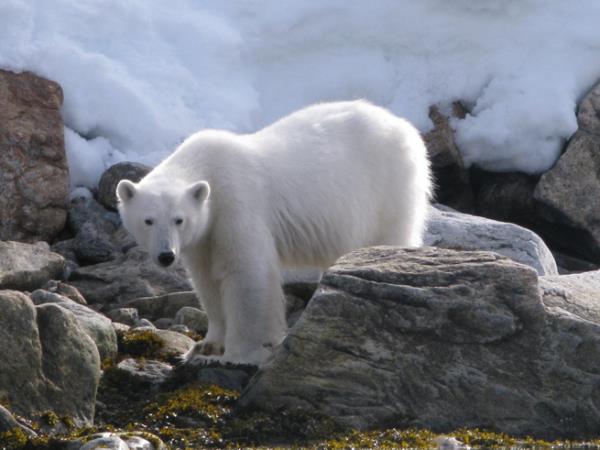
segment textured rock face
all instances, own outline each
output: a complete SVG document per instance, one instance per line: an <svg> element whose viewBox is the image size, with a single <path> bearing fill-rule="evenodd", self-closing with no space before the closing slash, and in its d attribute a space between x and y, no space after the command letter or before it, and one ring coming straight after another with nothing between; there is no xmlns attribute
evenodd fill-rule
<svg viewBox="0 0 600 450"><path fill-rule="evenodd" d="M77 303L66 297L55 293L40 289L35 291L31 294L31 298L36 305L54 303L71 312L76 318L81 329L93 340L97 347L101 360L109 359L112 360L116 358L118 349L117 346L117 337L110 319L84 305Z"/></svg>
<svg viewBox="0 0 600 450"><path fill-rule="evenodd" d="M541 238L530 230L510 223L500 222L476 216L459 213L443 206L431 208L428 226L424 238L424 244L437 247L468 250L479 250L492 251L534 268L541 275L558 275L557 265L551 252Z"/></svg>
<svg viewBox="0 0 600 450"><path fill-rule="evenodd" d="M65 262L63 257L50 251L48 244L44 242L39 242L35 244L30 244L15 242L0 242L0 289L33 290L40 287L50 280L62 277Z"/></svg>
<svg viewBox="0 0 600 450"><path fill-rule="evenodd" d="M127 179L136 182L140 181L152 168L143 164L132 162L120 162L107 169L102 175L99 181L97 197L100 203L106 207L113 210L117 210L116 185L123 179Z"/></svg>
<svg viewBox="0 0 600 450"><path fill-rule="evenodd" d="M317 293L282 345L251 381L241 399L242 406L275 410L279 408L316 410L351 428L424 426L441 432L461 427L485 427L519 435L528 434L545 437L581 437L596 432L600 423L599 358L600 326L577 317L558 307L545 308L541 300L536 273L533 269L488 252L459 252L442 249L403 250L390 247L376 247L357 251L345 256L325 274Z"/></svg>
<svg viewBox="0 0 600 450"><path fill-rule="evenodd" d="M59 109L63 99L61 87L54 82L40 78L30 73L17 74L0 69L0 177L2 188L0 192L0 240L24 240L28 241L47 240L56 235L64 226L67 213L66 204L69 186L68 170L64 147L63 124Z"/></svg>
<svg viewBox="0 0 600 450"><path fill-rule="evenodd" d="M462 157L454 139L454 132L450 125L448 117L441 113L437 107L433 105L430 109L429 116L434 125L433 130L423 136L427 147L436 183L435 199L440 202L462 210L471 210L473 197L469 183L468 174L464 167ZM459 103L454 103L452 116L464 118L465 112Z"/></svg>
<svg viewBox="0 0 600 450"><path fill-rule="evenodd" d="M49 304L35 307L29 298L23 294L15 291L0 291L0 362L0 399L11 406L11 410L21 415L30 417L44 411L49 410L72 417L78 424L91 424L93 420L96 392L100 376L100 362L98 352L94 343L80 328L73 314L57 305Z"/></svg>
<svg viewBox="0 0 600 450"><path fill-rule="evenodd" d="M559 245L576 251L581 255L600 263L600 198L597 194L600 190L600 108L600 84L581 101L578 114L578 131L571 139L565 152L553 168L542 176L533 195L539 203L539 214L548 222L556 227L551 237Z"/></svg>
<svg viewBox="0 0 600 450"><path fill-rule="evenodd" d="M571 313L585 320L600 324L600 271L591 271L584 273L560 276L548 276L540 278L540 286L542 290L544 304L549 307L558 307Z"/></svg>

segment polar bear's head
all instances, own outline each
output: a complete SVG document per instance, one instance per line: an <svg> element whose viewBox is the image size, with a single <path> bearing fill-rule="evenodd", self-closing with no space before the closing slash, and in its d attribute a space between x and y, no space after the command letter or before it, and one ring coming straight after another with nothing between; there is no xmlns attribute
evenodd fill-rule
<svg viewBox="0 0 600 450"><path fill-rule="evenodd" d="M202 238L206 231L209 220L208 198L210 193L209 183L201 180L190 185L183 185L179 183L167 180L163 183L134 183L128 180L121 180L118 185L116 191L119 202L119 210L124 226L133 236L138 244L144 248L155 262L164 267L168 267L177 261L184 250Z"/></svg>

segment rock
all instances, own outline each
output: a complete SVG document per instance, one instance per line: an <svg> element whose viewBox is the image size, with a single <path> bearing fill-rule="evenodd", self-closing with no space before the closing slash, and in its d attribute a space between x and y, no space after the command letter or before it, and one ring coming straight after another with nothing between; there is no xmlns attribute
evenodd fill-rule
<svg viewBox="0 0 600 450"><path fill-rule="evenodd" d="M112 261L78 268L70 276L69 283L78 289L89 303L120 304L136 298L162 295L171 292L190 290L191 287L184 269L180 266L167 270L159 267L151 261L146 252L136 247ZM137 307L142 317L145 317L142 309L134 305L123 305L125 307Z"/></svg>
<svg viewBox="0 0 600 450"><path fill-rule="evenodd" d="M432 167L433 177L436 182L435 198L439 202L464 211L472 209L473 195L469 183L469 177L464 165L462 157L454 139L454 131L451 127L447 116L441 113L437 106L431 106L429 112L429 116L435 127L423 137L427 147ZM457 118L464 118L466 112L460 103L456 102L453 106L451 116Z"/></svg>
<svg viewBox="0 0 600 450"><path fill-rule="evenodd" d="M120 252L111 241L111 232L115 229L107 229L106 225L104 229L94 222L88 221L83 224L80 229L75 238L75 242L74 251L78 262L82 264L95 264L112 260L119 256Z"/></svg>
<svg viewBox="0 0 600 450"><path fill-rule="evenodd" d="M154 324L149 320L144 318L137 320L134 325L133 323L132 329L146 328L155 328Z"/></svg>
<svg viewBox="0 0 600 450"><path fill-rule="evenodd" d="M181 324L173 324L166 328L157 326L157 328L162 329L169 329L170 331L174 331L179 333L186 334L191 332L189 328L185 325ZM160 318L159 321L161 321L161 320ZM161 319L164 320L166 319Z"/></svg>
<svg viewBox="0 0 600 450"><path fill-rule="evenodd" d="M194 331L202 335L205 335L208 329L208 318L205 312L201 309L187 306L183 306L176 314L174 320L175 325L181 324Z"/></svg>
<svg viewBox="0 0 600 450"><path fill-rule="evenodd" d="M189 350L195 342L187 336L173 331L163 330L148 326L148 327L133 328L120 335L120 353L132 356L171 361Z"/></svg>
<svg viewBox="0 0 600 450"><path fill-rule="evenodd" d="M73 314L57 305L48 304L35 307L29 298L23 294L15 291L0 291L0 362L0 401L10 404L13 411L20 415L31 418L41 411L51 410L60 415L70 416L77 425L92 425L96 392L100 376L100 360L96 345L80 327L77 320Z"/></svg>
<svg viewBox="0 0 600 450"><path fill-rule="evenodd" d="M40 287L53 278L60 278L63 272L65 261L63 257L50 251L48 244L44 242L39 242L34 244L30 244L15 242L0 242L0 283L0 289L33 290Z"/></svg>
<svg viewBox="0 0 600 450"><path fill-rule="evenodd" d="M71 261L78 265L77 257L75 251L75 245L76 247L75 239L64 239L66 240L57 241L51 245L51 250L56 253L60 254L62 256L67 260Z"/></svg>
<svg viewBox="0 0 600 450"><path fill-rule="evenodd" d="M116 187L119 181L126 179L136 182L140 181L152 168L143 164L132 162L119 162L106 170L102 175L99 181L97 197L99 202L105 207L113 210L117 209Z"/></svg>
<svg viewBox="0 0 600 450"><path fill-rule="evenodd" d="M328 416L348 428L413 427L445 432L461 427L493 429L514 435L531 435L549 439L595 436L600 422L597 406L600 402L600 325L584 320L559 307L545 307L542 302L535 270L493 253L467 252L430 248L407 250L390 247L374 247L356 251L343 257L325 274L318 290L302 316L273 356L250 381L240 400L241 408L257 408L279 414L298 409Z"/></svg>
<svg viewBox="0 0 600 450"><path fill-rule="evenodd" d="M84 305L79 304L61 295L43 290L36 290L31 294L31 298L36 305L52 303L56 304L74 314L81 328L95 343L102 361L107 359L112 360L116 358L118 350L116 334L111 322L108 318Z"/></svg>
<svg viewBox="0 0 600 450"><path fill-rule="evenodd" d="M155 297L144 297L131 300L123 303L122 307L132 307L137 309L141 317L154 321L163 318L173 318L180 309L187 306L201 309L202 307L199 300L193 291L186 291L184 292L175 292Z"/></svg>
<svg viewBox="0 0 600 450"><path fill-rule="evenodd" d="M137 309L133 308L118 308L108 311L107 316L113 321L123 323L128 325L132 325L136 323L139 319L139 315Z"/></svg>
<svg viewBox="0 0 600 450"><path fill-rule="evenodd" d="M517 172L499 173L489 172L474 167L471 171L471 181L475 191L475 203L477 214L484 217L501 221L515 223L530 229L536 229L538 220L535 214L536 206L533 195L536 186L539 180L539 176L533 176Z"/></svg>
<svg viewBox="0 0 600 450"><path fill-rule="evenodd" d="M542 290L542 297L544 304L548 307L558 307L571 313L579 317L583 320L588 320L600 325L600 304L598 301L598 294L600 291L600 270L577 274L540 277L540 286Z"/></svg>
<svg viewBox="0 0 600 450"><path fill-rule="evenodd" d="M167 450L165 444L157 437L146 432L142 433L130 432L115 433L109 432L103 432L87 437L87 443L79 448L79 450Z"/></svg>
<svg viewBox="0 0 600 450"><path fill-rule="evenodd" d="M56 83L36 76L28 72L17 74L0 69L0 168L0 178L2 185L0 192L0 239L32 242L52 239L63 229L67 214L66 204L69 188L69 178L64 143L64 130L60 110L63 99L61 87Z"/></svg>
<svg viewBox="0 0 600 450"><path fill-rule="evenodd" d="M34 437L38 435L30 428L24 424L17 421L13 415L7 409L0 405L0 435L4 432L10 431L16 429L20 429L25 435L29 437Z"/></svg>
<svg viewBox="0 0 600 450"><path fill-rule="evenodd" d="M484 218L460 213L441 206L432 207L424 240L424 245L455 249L493 251L536 269L539 275L558 275L557 267L551 252L541 238L531 231L517 225L492 220Z"/></svg>
<svg viewBox="0 0 600 450"><path fill-rule="evenodd" d="M577 120L579 129L600 136L600 82L584 97L579 106L577 114Z"/></svg>
<svg viewBox="0 0 600 450"><path fill-rule="evenodd" d="M112 324L113 328L117 334L126 332L127 331L131 329L131 326L117 322L112 322Z"/></svg>
<svg viewBox="0 0 600 450"><path fill-rule="evenodd" d="M145 360L141 361L132 358L128 358L120 362L116 367L120 372L120 376L126 377L133 386L137 386L142 390L151 390L158 391L163 384L168 380L173 368L171 365L160 361L150 360Z"/></svg>
<svg viewBox="0 0 600 450"><path fill-rule="evenodd" d="M108 229L112 228L113 231L117 229L121 223L118 213L106 210L105 208L92 198L85 196L80 196L72 199L69 206L68 217L68 223L69 227L74 234L78 233L86 222L90 222Z"/></svg>
<svg viewBox="0 0 600 450"><path fill-rule="evenodd" d="M182 332L181 330L189 331L189 329L184 325L173 325L173 319L171 318L160 318L154 321L153 322L155 327L161 329L169 329L173 326L172 332L173 331Z"/></svg>
<svg viewBox="0 0 600 450"><path fill-rule="evenodd" d="M549 225L545 235L559 248L591 260L597 263L600 262L600 196L590 194L600 191L600 136L580 129L571 139L565 152L552 169L543 174L534 192L534 197L539 203L538 213Z"/></svg>
<svg viewBox="0 0 600 450"><path fill-rule="evenodd" d="M78 290L74 287L66 283L60 281L54 280L50 280L42 287L44 290L61 295L68 298L73 301L82 305L86 305L87 303L85 299Z"/></svg>
<svg viewBox="0 0 600 450"><path fill-rule="evenodd" d="M196 381L201 383L219 386L229 390L240 391L246 386L251 377L255 371L254 367L250 369L243 366L237 367L201 367L197 372Z"/></svg>

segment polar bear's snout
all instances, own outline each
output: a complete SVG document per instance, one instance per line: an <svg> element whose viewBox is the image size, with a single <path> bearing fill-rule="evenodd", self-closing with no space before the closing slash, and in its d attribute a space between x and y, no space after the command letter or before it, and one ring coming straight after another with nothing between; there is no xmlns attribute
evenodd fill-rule
<svg viewBox="0 0 600 450"><path fill-rule="evenodd" d="M158 255L158 261L163 267L167 267L171 265L175 260L175 254L171 251L169 252L163 252Z"/></svg>

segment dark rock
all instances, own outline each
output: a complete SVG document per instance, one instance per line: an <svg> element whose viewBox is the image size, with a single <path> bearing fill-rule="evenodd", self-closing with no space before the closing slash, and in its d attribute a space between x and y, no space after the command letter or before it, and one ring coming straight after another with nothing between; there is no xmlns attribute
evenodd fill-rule
<svg viewBox="0 0 600 450"><path fill-rule="evenodd" d="M39 242L34 244L30 244L15 242L4 242L0 241L0 289L33 290L39 288L51 279L62 277L65 261L63 257L50 251L48 244L44 242Z"/></svg>
<svg viewBox="0 0 600 450"><path fill-rule="evenodd" d="M201 309L202 307L198 298L193 291L187 291L183 292L175 292L155 297L144 297L131 300L123 303L122 307L131 307L137 309L141 317L154 321L163 318L174 318L177 312L183 307L187 306Z"/></svg>
<svg viewBox="0 0 600 450"><path fill-rule="evenodd" d="M167 270L160 268L150 260L146 252L137 247L111 261L84 267L77 268L70 277L69 283L78 289L89 303L101 303L115 306L119 304L124 307L136 307L142 317L146 317L143 310L134 304L124 304L130 300L142 297L163 295L169 292L183 291L191 289L185 270L181 266ZM154 318L166 317L162 314Z"/></svg>
<svg viewBox="0 0 600 450"><path fill-rule="evenodd" d="M67 198L69 190L69 178L64 143L64 130L60 110L63 99L62 88L56 83L27 72L17 74L0 69L0 177L2 184L0 191L0 239L32 242L53 239L64 227L67 211Z"/></svg>
<svg viewBox="0 0 600 450"><path fill-rule="evenodd" d="M0 400L10 405L13 411L23 416L31 418L41 411L51 410L60 415L70 416L78 425L92 424L96 392L100 376L100 360L97 348L92 340L80 327L77 320L73 314L57 305L48 304L35 307L29 298L23 294L15 291L0 291L0 362Z"/></svg>
<svg viewBox="0 0 600 450"><path fill-rule="evenodd" d="M440 112L438 106L431 106L429 112L429 116L434 125L434 129L427 133L423 137L427 147L432 167L436 187L435 196L436 201L464 211L472 211L473 199L473 194L470 187L468 173L464 166L462 157L454 139L454 131L449 124L449 118ZM456 102L453 106L452 117L464 118L466 112L460 103Z"/></svg>
<svg viewBox="0 0 600 450"><path fill-rule="evenodd" d="M107 169L101 176L98 186L97 200L108 209L117 210L116 185L123 179L127 179L136 182L140 181L152 168L143 164L132 162L120 162Z"/></svg>
<svg viewBox="0 0 600 450"><path fill-rule="evenodd" d="M571 139L565 152L554 167L542 176L533 195L539 204L538 211L542 219L548 223L546 235L558 248L568 253L578 255L595 262L600 263L600 196L592 194L600 191L600 136L580 129Z"/></svg>
<svg viewBox="0 0 600 450"><path fill-rule="evenodd" d="M207 367L198 370L196 381L212 385L217 385L226 389L237 391L241 391L247 384L254 372L254 370L250 371L244 368L226 367Z"/></svg>
<svg viewBox="0 0 600 450"><path fill-rule="evenodd" d="M474 187L476 210L478 215L501 221L515 223L534 230L537 225L536 204L533 196L535 188L539 180L539 176L533 176L518 172L496 173L474 168L471 171L471 181Z"/></svg>
<svg viewBox="0 0 600 450"><path fill-rule="evenodd" d="M82 264L95 264L112 260L119 256L121 253L111 241L111 230L107 230L106 224L104 228L91 221L87 221L82 225L75 238L75 245L74 249L77 260Z"/></svg>
<svg viewBox="0 0 600 450"><path fill-rule="evenodd" d="M463 250L483 250L495 252L532 267L537 270L539 275L558 275L558 270L552 254L542 239L532 231L511 223L500 222L476 216L459 213L443 206L432 207L424 239L424 245Z"/></svg>
<svg viewBox="0 0 600 450"><path fill-rule="evenodd" d="M161 329L170 329L173 325L173 318L160 318L158 319L153 321L155 327ZM183 332L181 330L189 331L189 329L184 325L174 325L175 328L171 331Z"/></svg>
<svg viewBox="0 0 600 450"><path fill-rule="evenodd" d="M86 222L91 222L106 229L116 230L121 222L118 213L106 210L102 205L92 198L84 196L80 196L71 200L68 213L68 223L69 227L74 234L77 234Z"/></svg>
<svg viewBox="0 0 600 450"><path fill-rule="evenodd" d="M599 405L600 361L600 326L557 307L545 307L541 300L536 271L490 252L459 252L443 249L404 250L390 247L374 247L356 251L340 259L324 276L317 292L283 343L249 383L240 401L241 407L276 411L307 410L324 414L349 428L396 427L422 427L444 432L463 427L491 428L514 435L530 435L547 438L595 436L600 425Z"/></svg>

